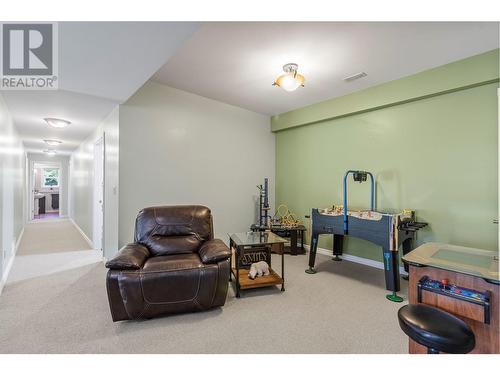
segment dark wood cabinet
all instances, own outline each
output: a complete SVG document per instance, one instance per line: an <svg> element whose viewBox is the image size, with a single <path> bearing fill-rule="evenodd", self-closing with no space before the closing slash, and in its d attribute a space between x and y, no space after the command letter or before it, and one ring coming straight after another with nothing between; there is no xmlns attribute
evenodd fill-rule
<svg viewBox="0 0 500 375"><path fill-rule="evenodd" d="M59 194L51 194L51 205L52 209L57 210L59 209Z"/></svg>
<svg viewBox="0 0 500 375"><path fill-rule="evenodd" d="M44 197L38 199L38 203L39 207L38 212L39 216L41 214L45 214L46 212L46 198Z"/></svg>

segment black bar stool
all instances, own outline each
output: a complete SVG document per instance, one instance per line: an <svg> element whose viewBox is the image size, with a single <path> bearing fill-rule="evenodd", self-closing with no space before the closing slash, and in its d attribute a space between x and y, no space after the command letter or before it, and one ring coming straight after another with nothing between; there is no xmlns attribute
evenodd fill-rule
<svg viewBox="0 0 500 375"><path fill-rule="evenodd" d="M400 308L398 312L399 325L406 335L418 343L427 347L427 354L439 354L439 352L458 354L464 354L473 350L475 346L475 336L471 329L465 322L453 315L438 308L423 304L410 304Z"/></svg>

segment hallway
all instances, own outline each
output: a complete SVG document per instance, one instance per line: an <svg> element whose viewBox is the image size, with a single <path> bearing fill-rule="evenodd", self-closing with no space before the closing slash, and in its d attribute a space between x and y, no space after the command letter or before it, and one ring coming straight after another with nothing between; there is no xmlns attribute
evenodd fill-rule
<svg viewBox="0 0 500 375"><path fill-rule="evenodd" d="M32 279L44 275L48 275L94 263L101 261L101 252L93 250L90 245L80 233L72 222L66 219L27 223L14 262L13 266L8 277L4 293L8 291L10 285L23 280Z"/></svg>

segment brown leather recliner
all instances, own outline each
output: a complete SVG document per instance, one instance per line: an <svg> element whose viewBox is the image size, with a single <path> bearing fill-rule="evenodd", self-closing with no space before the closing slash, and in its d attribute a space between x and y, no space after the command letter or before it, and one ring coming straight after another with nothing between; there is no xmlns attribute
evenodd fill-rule
<svg viewBox="0 0 500 375"><path fill-rule="evenodd" d="M230 250L221 240L213 238L212 214L209 208L202 206L164 206L146 208L140 211L136 220L134 242L123 247L115 257L107 262L106 266L109 270L107 276L107 291L113 321L147 318L165 314L204 310L225 304L228 287L230 267Z"/></svg>

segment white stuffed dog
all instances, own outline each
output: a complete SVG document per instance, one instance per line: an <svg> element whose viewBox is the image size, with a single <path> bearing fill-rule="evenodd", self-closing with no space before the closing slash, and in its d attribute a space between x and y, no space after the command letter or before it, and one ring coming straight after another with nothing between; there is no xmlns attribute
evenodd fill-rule
<svg viewBox="0 0 500 375"><path fill-rule="evenodd" d="M269 269L269 265L264 261L260 261L256 263L252 263L250 269L248 276L252 280L259 276L268 275L270 274Z"/></svg>

